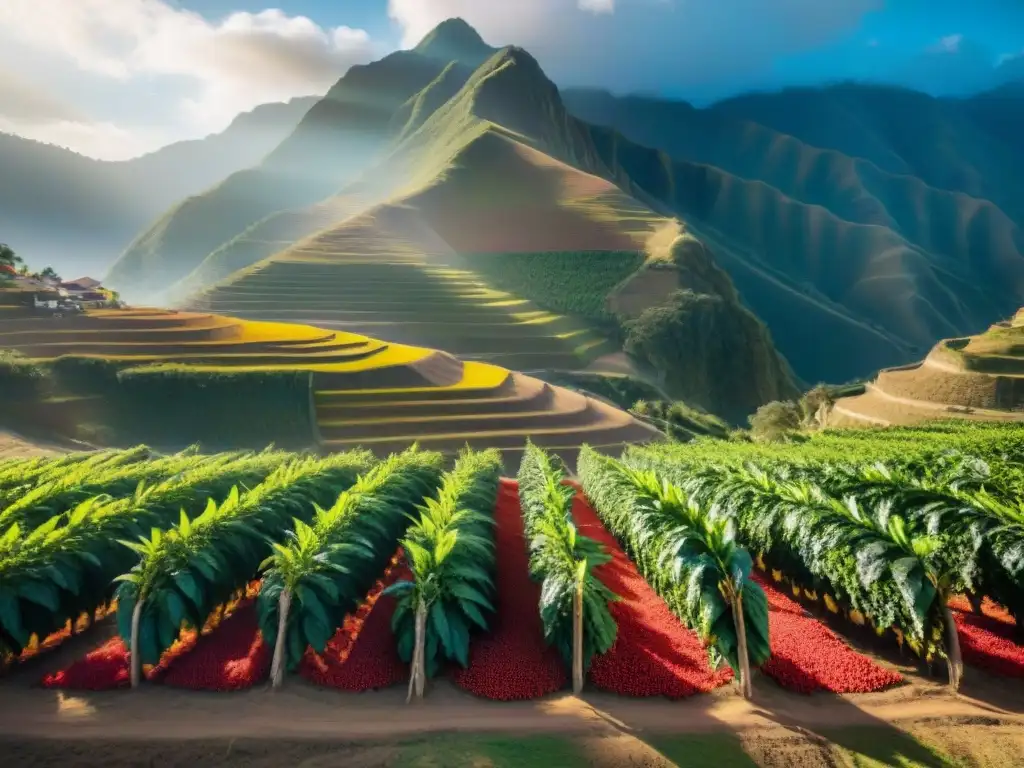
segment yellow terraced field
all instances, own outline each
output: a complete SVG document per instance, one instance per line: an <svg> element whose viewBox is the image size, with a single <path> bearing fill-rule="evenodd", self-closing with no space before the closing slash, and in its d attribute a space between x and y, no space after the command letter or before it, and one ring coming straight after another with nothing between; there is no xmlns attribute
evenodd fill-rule
<svg viewBox="0 0 1024 768"><path fill-rule="evenodd" d="M465 444L500 447L515 462L528 436L573 458L584 441L616 451L626 444L656 439L657 433L628 414L578 394L490 363L467 361L424 347L382 341L355 333L290 323L246 320L207 313L154 310L104 311L59 319L26 315L0 321L0 345L44 361L64 355L99 358L139 366L173 363L193 371L309 371L311 376L315 412L323 447L329 451L362 445L384 454L417 442L452 454ZM567 340L576 343L578 334L567 331Z"/></svg>
<svg viewBox="0 0 1024 768"><path fill-rule="evenodd" d="M188 309L224 313L249 319L283 320L369 335L396 343L441 348L464 359L486 361L522 370L559 368L576 369L618 348L579 320L542 310L522 297L492 288L481 276L469 270L451 267L452 251L424 234L416 211L396 206L385 206L302 241L187 301Z"/></svg>

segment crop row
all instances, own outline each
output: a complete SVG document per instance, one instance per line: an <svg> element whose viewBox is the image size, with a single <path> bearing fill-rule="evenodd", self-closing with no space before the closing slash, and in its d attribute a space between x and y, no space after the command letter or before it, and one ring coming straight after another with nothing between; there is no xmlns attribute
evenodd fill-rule
<svg viewBox="0 0 1024 768"><path fill-rule="evenodd" d="M319 458L280 453L150 456L147 450L0 466L0 477L80 472L81 463L104 467L112 489L137 462L164 467L126 496L99 495L79 502L33 529L12 525L0 541L0 637L9 655L18 653L83 615L100 615L116 596L119 638L49 682L54 685L118 686L147 679L217 691L247 687L269 674L277 686L291 669L318 683L353 690L388 685L409 673L410 695L422 696L427 680L448 667L456 684L481 696L503 699L529 698L559 689L568 679L624 694L681 696L711 689L733 677L750 696L753 666L789 689L867 692L898 682L899 677L859 655L756 571L756 564L885 632L889 628L925 658L947 657L954 685L962 672L957 648L962 633L969 664L1015 670L1020 647L993 629L950 600L962 590L1012 607L1019 574L1012 555L1021 539L1013 517L1018 470L1009 454L838 466L815 461L708 464L679 446L634 449L620 462L584 448L580 457L581 494L557 459L528 444L516 484L502 480L499 454L465 452L447 474L439 454L410 449L378 463L362 451ZM53 499L77 490L68 482Z"/></svg>
<svg viewBox="0 0 1024 768"><path fill-rule="evenodd" d="M796 586L822 596L828 604L841 606L858 624L867 619L881 635L890 629L924 659L945 658L952 686L957 686L963 671L960 636L949 603L959 592L971 594L977 605L983 595L1006 607L1019 623L1024 610L1024 511L1019 500L1022 473L1010 454L992 455L987 459L956 453L941 454L924 463L912 456L876 463L793 462L779 456L746 463L714 464L678 448L632 448L625 460L631 471L649 471L682 489L691 499L734 527L740 541Z"/></svg>

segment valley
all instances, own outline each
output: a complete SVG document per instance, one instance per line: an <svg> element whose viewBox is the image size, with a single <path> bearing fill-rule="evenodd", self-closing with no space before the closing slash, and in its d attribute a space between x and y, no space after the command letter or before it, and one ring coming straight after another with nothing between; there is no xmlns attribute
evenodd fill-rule
<svg viewBox="0 0 1024 768"><path fill-rule="evenodd" d="M413 46L349 67L324 93L243 112L223 132L118 163L0 134L0 329L0 749L20 764L551 766L1016 766L1024 756L1024 368L1024 92L1013 88L950 99L865 81L740 94L708 105L555 84L550 50L491 45L464 19L445 20ZM342 62L348 26L327 32L278 10L230 16L217 28L218 66L259 64L244 24L281 47L312 36L280 78ZM290 19L288 41L272 25Z"/></svg>

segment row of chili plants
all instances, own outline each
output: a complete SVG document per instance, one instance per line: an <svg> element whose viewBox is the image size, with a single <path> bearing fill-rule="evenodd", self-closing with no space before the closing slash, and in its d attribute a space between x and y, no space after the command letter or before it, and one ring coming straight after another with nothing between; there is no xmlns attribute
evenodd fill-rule
<svg viewBox="0 0 1024 768"><path fill-rule="evenodd" d="M580 533L572 514L572 506L576 491L567 481L567 474L559 459L528 442L518 473L519 495L529 551L530 576L541 584L540 612L546 641L557 649L565 662L571 666L573 689L576 694L582 690L585 674L594 655L606 653L615 643L617 626L609 608L610 603L619 599L595 574L595 568L611 561L611 556L599 542Z"/></svg>
<svg viewBox="0 0 1024 768"><path fill-rule="evenodd" d="M377 464L342 492L328 509L313 505L309 517L296 516L286 543L277 542L261 566L265 577L258 601L260 626L265 640L274 647L271 676L274 687L282 685L285 671L297 669L308 649L322 654L347 615L356 610L393 555L398 541L410 524L418 505L438 489L444 460L440 453L419 451L415 447Z"/></svg>
<svg viewBox="0 0 1024 768"><path fill-rule="evenodd" d="M401 542L410 577L398 580L384 591L385 595L399 598L392 621L400 659L412 666L408 699L423 697L426 679L435 675L445 661L468 667L471 632L488 629L489 616L493 613L495 556L493 516L502 472L501 454L496 450L474 452L468 449L458 457L454 469L446 474L436 498L426 498L418 509L419 517Z"/></svg>
<svg viewBox="0 0 1024 768"><path fill-rule="evenodd" d="M57 457L15 460L10 460L0 463L0 510L4 509L23 495L39 485L44 485L55 480L68 473L91 472L100 472L113 467L124 466L148 459L152 453L145 445L125 450L108 450L72 453Z"/></svg>
<svg viewBox="0 0 1024 768"><path fill-rule="evenodd" d="M275 469L263 482L246 492L234 487L220 503L211 498L203 512L191 520L184 512L178 524L168 530L154 529L150 535L122 543L137 554L138 560L132 570L117 577L118 631L131 652L131 687L141 683L143 664L156 664L165 650L176 641L184 624L201 628L212 611L249 582L295 520L305 522L320 513L317 505L330 505L340 493L354 485L362 472L373 464L370 453L357 451L321 458L299 457Z"/></svg>
<svg viewBox="0 0 1024 768"><path fill-rule="evenodd" d="M661 595L681 621L696 632L708 647L712 667L724 659L738 676L744 697L752 696L750 666L764 664L770 654L767 600L762 590L750 577L753 566L751 555L736 542L735 529L725 520L717 519L678 488L659 479L654 473L632 469L585 446L580 454L578 468L584 492L607 527L619 539L650 584Z"/></svg>
<svg viewBox="0 0 1024 768"><path fill-rule="evenodd" d="M958 687L963 670L957 621L947 605L954 594L978 588L999 593L1004 602L1017 605L1024 575L1024 529L1019 504L998 494L1016 486L1014 466L999 458L984 461L976 457L944 456L922 465L911 461L872 465L838 465L773 461L742 465L713 465L668 451L643 448L629 451L626 460L631 467L652 469L676 483L737 528L740 538L792 583L822 597L828 606L841 606L855 622L870 621L880 635L892 628L896 635L924 659L945 658L951 686Z"/></svg>
<svg viewBox="0 0 1024 768"><path fill-rule="evenodd" d="M140 452L128 451L114 454L111 458L96 465L89 461L84 461L48 475L29 489L20 489L18 497L0 511L0 532L16 525L21 529L33 528L64 512L79 502L95 497L116 498L131 494L140 484L153 484L188 471L206 461L208 457L197 455L197 449L193 447L180 453L141 460L130 460Z"/></svg>
<svg viewBox="0 0 1024 768"><path fill-rule="evenodd" d="M219 454L190 464L187 470L153 485L139 485L131 495L115 499L103 496L86 499L34 529L24 530L14 525L0 537L0 649L8 660L17 656L28 646L54 635L83 615L101 615L114 598L114 579L136 564L138 556L118 542L170 527L183 516L182 510L194 509L211 499L222 498L233 487L260 483L286 460L287 454L269 451L256 454Z"/></svg>

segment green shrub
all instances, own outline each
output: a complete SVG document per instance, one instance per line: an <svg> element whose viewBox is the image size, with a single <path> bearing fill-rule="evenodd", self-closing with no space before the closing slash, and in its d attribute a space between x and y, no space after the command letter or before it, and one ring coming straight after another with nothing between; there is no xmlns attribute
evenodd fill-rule
<svg viewBox="0 0 1024 768"><path fill-rule="evenodd" d="M93 357L61 356L54 360L49 365L56 385L60 391L66 394L83 395L109 395L115 393L118 387L117 378L118 372L131 364L125 362Z"/></svg>
<svg viewBox="0 0 1024 768"><path fill-rule="evenodd" d="M785 361L776 352L767 329L743 306L720 296L684 290L674 292L665 304L649 308L636 319L626 323L625 351L637 360L663 374L665 390L675 398L696 405L731 420L740 421L762 404L771 400L795 398L798 394Z"/></svg>
<svg viewBox="0 0 1024 768"><path fill-rule="evenodd" d="M775 441L783 439L790 434L799 430L802 422L802 414L799 406L792 402L774 401L761 406L749 420L752 432L755 439L766 441Z"/></svg>
<svg viewBox="0 0 1024 768"><path fill-rule="evenodd" d="M606 298L617 286L636 272L644 264L645 256L642 252L598 251L474 254L465 256L468 267L482 275L486 280L497 288L528 299L548 311L581 317L606 330L611 329L617 332L618 323L606 305Z"/></svg>
<svg viewBox="0 0 1024 768"><path fill-rule="evenodd" d="M200 443L206 451L266 446L269 442L289 450L306 448L316 443L316 429L311 397L311 373L302 371L205 371L171 364L126 369L117 374L116 401L109 404L119 433L132 440L172 446Z"/></svg>
<svg viewBox="0 0 1024 768"><path fill-rule="evenodd" d="M14 351L0 350L0 413L9 408L10 404L38 400L45 393L47 381L46 371L43 367Z"/></svg>
<svg viewBox="0 0 1024 768"><path fill-rule="evenodd" d="M655 401L664 399L665 395L656 387L640 379L629 376L577 371L546 370L530 374L550 383L608 400L623 409L629 409L639 400Z"/></svg>
<svg viewBox="0 0 1024 768"><path fill-rule="evenodd" d="M656 427L675 440L685 441L702 436L726 439L729 435L731 427L723 420L698 408L692 407L682 401L646 400L639 400L628 410Z"/></svg>

